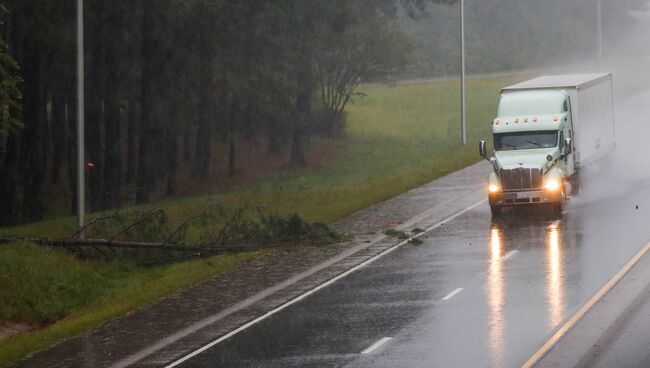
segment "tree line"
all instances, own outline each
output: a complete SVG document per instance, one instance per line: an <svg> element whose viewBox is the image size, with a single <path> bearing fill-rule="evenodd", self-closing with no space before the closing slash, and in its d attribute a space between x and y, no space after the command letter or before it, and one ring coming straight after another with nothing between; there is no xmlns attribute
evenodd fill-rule
<svg viewBox="0 0 650 368"><path fill-rule="evenodd" d="M88 207L92 211L118 207L124 202L123 185L135 185L135 203L145 203L162 196L173 196L177 189L179 167L186 167L196 181L210 182L213 143L228 145L227 172L232 175L237 164L236 136L264 136L270 155L288 149L290 163L303 166L312 135L337 133L344 125L344 109L360 81L378 79L392 74L406 62L412 44L396 23L397 12L420 13L429 0L251 0L241 1L219 0L85 0L85 132ZM46 186L66 182L71 212L74 208L76 144L76 0L3 0L2 19L0 121L0 226L40 220L45 213L43 190Z"/></svg>
<svg viewBox="0 0 650 368"><path fill-rule="evenodd" d="M214 183L214 175L233 175L238 168L238 137L259 137L267 154L284 158L293 165L305 165L313 136L324 135L336 136L345 126L345 108L361 81L379 81L390 77L413 78L455 74L458 69L458 0L182 0L85 0L85 107L88 210L94 211L118 207L126 202L144 203L178 193L179 172L188 173L195 182ZM43 219L46 211L44 190L55 185L67 189L63 195L70 212L75 211L76 143L76 0L0 0L0 227ZM491 72L562 63L574 58L593 58L595 47L595 0L541 2L534 0L466 1L468 72ZM602 1L606 52L631 26L630 10L642 8L646 0ZM216 174L210 169L217 158L225 163L224 173ZM215 157L214 146L222 147L225 157ZM134 188L132 195L125 195L125 187Z"/></svg>
<svg viewBox="0 0 650 368"><path fill-rule="evenodd" d="M465 21L467 60L466 71L471 74L518 71L551 67L561 67L568 64L593 62L598 60L598 37L597 4L601 3L603 53L606 59L635 57L639 53L629 44L630 35L638 21L633 12L648 11L648 2L644 0L465 0ZM458 61L460 57L459 40L459 8L429 4L426 21L414 21L407 16L400 19L403 29L416 40L417 47L414 51L409 64L401 74L405 78L456 76L459 71ZM645 50L645 44L636 46Z"/></svg>

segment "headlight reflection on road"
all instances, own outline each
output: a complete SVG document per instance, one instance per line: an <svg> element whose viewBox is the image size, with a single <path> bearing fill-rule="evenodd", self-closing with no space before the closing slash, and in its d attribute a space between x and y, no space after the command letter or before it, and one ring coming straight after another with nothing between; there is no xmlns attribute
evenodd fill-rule
<svg viewBox="0 0 650 368"><path fill-rule="evenodd" d="M505 303L505 286L503 270L503 262L502 258L504 253L502 241L502 235L501 230L497 227L492 227L490 237L490 260L488 270L487 293L487 301L490 312L489 319L489 344L491 352L493 366L502 366L504 351L504 312L503 308Z"/></svg>
<svg viewBox="0 0 650 368"><path fill-rule="evenodd" d="M550 327L553 328L561 322L564 312L564 286L562 262L562 251L560 241L560 231L559 222L557 221L548 226L547 247L547 295L549 306L549 319Z"/></svg>

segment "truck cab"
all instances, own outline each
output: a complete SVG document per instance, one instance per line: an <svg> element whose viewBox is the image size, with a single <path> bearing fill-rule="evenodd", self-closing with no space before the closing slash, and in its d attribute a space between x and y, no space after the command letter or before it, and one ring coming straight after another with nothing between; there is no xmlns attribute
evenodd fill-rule
<svg viewBox="0 0 650 368"><path fill-rule="evenodd" d="M493 169L488 178L488 197L493 216L499 215L503 207L533 204L548 204L557 215L561 214L567 196L576 185L580 168L599 160L615 148L615 136L612 73L594 73L565 75L543 76L502 88L496 116L491 125L493 138L494 154L488 158L485 140L480 142L480 155L492 163Z"/></svg>
<svg viewBox="0 0 650 368"><path fill-rule="evenodd" d="M572 138L573 133L570 96L565 92L560 90L533 90L503 93L498 104L497 116L492 123L494 154L490 159L494 169L488 180L488 198L493 215L498 215L502 207L522 204L547 203L551 205L555 213L561 213L567 194L571 190L568 180L575 172ZM487 159L485 144L483 140L480 147L481 153Z"/></svg>

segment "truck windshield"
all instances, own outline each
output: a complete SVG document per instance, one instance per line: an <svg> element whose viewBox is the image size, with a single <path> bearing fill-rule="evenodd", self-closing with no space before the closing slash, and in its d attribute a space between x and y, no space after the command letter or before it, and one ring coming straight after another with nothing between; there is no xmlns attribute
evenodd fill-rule
<svg viewBox="0 0 650 368"><path fill-rule="evenodd" d="M558 131L537 131L535 132L525 132L509 133L495 134L494 136L495 150L516 150L542 148L547 148L556 147L558 140Z"/></svg>

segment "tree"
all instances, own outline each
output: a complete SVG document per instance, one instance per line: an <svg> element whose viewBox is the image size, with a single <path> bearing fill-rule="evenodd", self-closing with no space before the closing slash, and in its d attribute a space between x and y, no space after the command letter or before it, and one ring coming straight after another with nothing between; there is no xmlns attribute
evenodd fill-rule
<svg viewBox="0 0 650 368"><path fill-rule="evenodd" d="M365 2L357 1L330 2L333 8L327 24L320 28L317 33L319 48L315 50L314 67L315 79L317 83L324 113L321 117L321 128L327 133L332 133L343 128L343 113L354 91L362 81L376 80L394 75L406 64L412 47L410 39L400 31L394 20L380 15L378 10L367 10ZM348 14L356 14L353 18Z"/></svg>
<svg viewBox="0 0 650 368"><path fill-rule="evenodd" d="M21 80L18 76L18 64L8 52L8 47L4 39L0 38L0 162L3 162L5 157L7 140L10 134L14 134L23 126L18 116L21 105L22 94L19 87ZM0 5L0 11L8 12L5 7Z"/></svg>
<svg viewBox="0 0 650 368"><path fill-rule="evenodd" d="M18 159L17 148L18 143L16 136L22 124L18 116L21 106L22 94L20 90L20 79L18 75L18 65L14 59L8 52L8 48L4 39L0 38L0 179L0 224L10 224L15 223L16 200L15 196L17 184L16 176L18 170L17 163ZM3 5L0 11L7 12Z"/></svg>

